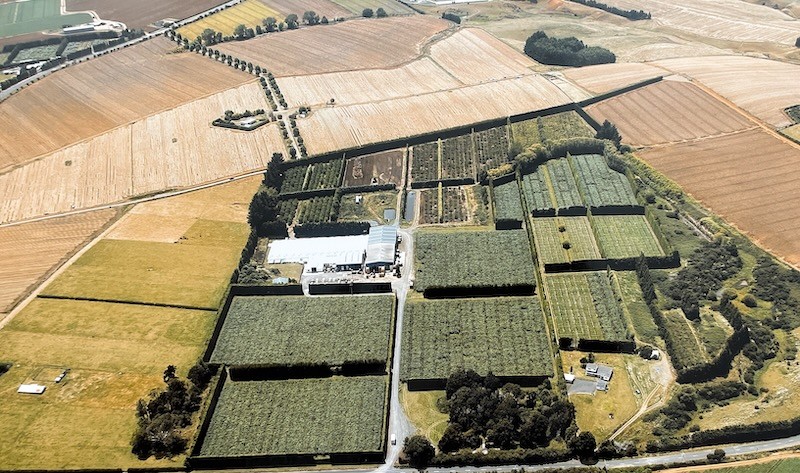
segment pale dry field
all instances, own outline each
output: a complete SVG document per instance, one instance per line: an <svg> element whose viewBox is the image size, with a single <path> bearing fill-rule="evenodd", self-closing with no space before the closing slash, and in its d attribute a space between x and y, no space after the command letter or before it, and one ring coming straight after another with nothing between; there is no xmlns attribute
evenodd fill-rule
<svg viewBox="0 0 800 473"><path fill-rule="evenodd" d="M287 154L277 124L268 124L250 133L210 126L211 121L228 110L268 108L263 92L257 81L250 83L180 106L56 152L32 163L0 176L0 222L16 221L46 214L97 206L120 201L134 196L200 184L265 167L274 152Z"/></svg>
<svg viewBox="0 0 800 473"><path fill-rule="evenodd" d="M726 56L724 57L704 57L675 59L658 61L653 64L674 72L687 75L700 82L753 115L776 127L789 126L793 122L783 113L783 109L800 103L800 88L797 83L800 76L800 65L748 57Z"/></svg>
<svg viewBox="0 0 800 473"><path fill-rule="evenodd" d="M797 204L800 199L800 146L777 138L761 129L755 129L724 136L651 149L640 154L643 159L683 187L686 191L777 255L796 265L800 263L800 208Z"/></svg>
<svg viewBox="0 0 800 473"><path fill-rule="evenodd" d="M306 11L313 11L321 17L325 16L330 20L339 17L349 17L353 14L346 9L329 0L260 0L270 8L279 12L284 16L293 13L298 15L302 19L302 14Z"/></svg>
<svg viewBox="0 0 800 473"><path fill-rule="evenodd" d="M669 74L664 70L650 64L640 63L614 63L576 68L570 68L563 71L564 76L586 90L597 95L619 89L652 78Z"/></svg>
<svg viewBox="0 0 800 473"><path fill-rule="evenodd" d="M112 210L101 210L93 212L8 227L0 228L0 320L3 313L11 310L13 305L27 290L40 281L71 253L76 250L94 234L102 229L117 213Z"/></svg>
<svg viewBox="0 0 800 473"><path fill-rule="evenodd" d="M263 20L268 17L273 17L282 22L283 16L279 12L270 8L259 0L245 0L245 1L179 28L177 32L186 38L192 40L198 36L207 28L221 33L225 36L233 34L236 27L241 24L249 28L261 25ZM301 11L298 16L302 15Z"/></svg>
<svg viewBox="0 0 800 473"><path fill-rule="evenodd" d="M281 91L290 106L308 105L313 106L326 104L332 97L337 105L348 105L425 94L458 87L464 85L448 74L429 58L424 58L394 69L378 69L363 71L352 71L281 78L277 80Z"/></svg>
<svg viewBox="0 0 800 473"><path fill-rule="evenodd" d="M396 67L419 57L425 45L432 37L450 27L450 23L442 19L419 15L408 17L398 17L379 19L359 19L333 25L323 25L275 34L265 35L246 41L226 43L217 47L222 52L266 68L278 77L353 70Z"/></svg>
<svg viewBox="0 0 800 473"><path fill-rule="evenodd" d="M322 109L314 111L308 118L298 120L298 126L305 140L309 155L315 155L337 150L357 147L373 143L402 138L463 126L478 122L565 104L571 100L543 76L533 75L517 79L512 79L429 94L374 103Z"/></svg>
<svg viewBox="0 0 800 473"><path fill-rule="evenodd" d="M0 104L0 172L8 171L12 167L144 117L252 80L252 76L191 53L172 54L175 44L161 37L60 71L26 88Z"/></svg>
<svg viewBox="0 0 800 473"><path fill-rule="evenodd" d="M767 42L793 45L800 32L800 22L779 10L751 4L738 0L693 0L689 1L661 0L608 0L607 4L626 9L644 10L652 13L652 22L658 25L713 39L740 42Z"/></svg>
<svg viewBox="0 0 800 473"><path fill-rule="evenodd" d="M690 82L664 80L603 101L586 108L587 113L600 123L607 119L616 125L625 143L637 146L644 146L689 140L733 132L757 126L735 110L711 96Z"/></svg>
<svg viewBox="0 0 800 473"><path fill-rule="evenodd" d="M430 56L449 73L465 84L475 84L524 75L533 73L531 69L536 63L525 55L520 53L485 31L475 28L461 29L451 36L436 43L430 48Z"/></svg>

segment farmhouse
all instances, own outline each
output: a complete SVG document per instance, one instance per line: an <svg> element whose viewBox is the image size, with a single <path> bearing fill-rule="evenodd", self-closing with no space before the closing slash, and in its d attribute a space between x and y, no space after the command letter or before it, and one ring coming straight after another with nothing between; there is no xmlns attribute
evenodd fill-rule
<svg viewBox="0 0 800 473"><path fill-rule="evenodd" d="M396 227L388 226L375 226L370 228L366 253L365 266L369 269L373 269L388 268L394 265L398 240L398 233Z"/></svg>
<svg viewBox="0 0 800 473"><path fill-rule="evenodd" d="M598 378L603 381L608 382L613 375L613 368L604 365L593 363L588 363L586 366L586 375Z"/></svg>
<svg viewBox="0 0 800 473"><path fill-rule="evenodd" d="M290 263L297 263L304 264L304 273L314 273L329 270L341 271L360 270L363 266L369 237L365 234L355 236L346 236L311 238L287 239L274 241L269 244L269 251L267 260L269 264Z"/></svg>

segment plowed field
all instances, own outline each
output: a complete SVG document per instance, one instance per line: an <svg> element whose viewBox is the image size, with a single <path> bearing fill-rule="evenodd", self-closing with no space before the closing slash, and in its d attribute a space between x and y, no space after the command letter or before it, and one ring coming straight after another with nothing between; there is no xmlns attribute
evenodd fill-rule
<svg viewBox="0 0 800 473"><path fill-rule="evenodd" d="M639 146L680 141L722 134L754 127L753 123L739 113L689 82L666 80L598 103L586 108L587 112L600 123L607 119L616 125L623 138L624 142Z"/></svg>
<svg viewBox="0 0 800 473"><path fill-rule="evenodd" d="M565 76L588 91L596 94L600 94L624 87L654 77L666 75L668 73L662 69L649 64L639 63L614 63L600 65L568 69L563 72Z"/></svg>
<svg viewBox="0 0 800 473"><path fill-rule="evenodd" d="M778 139L758 128L726 136L653 149L642 153L642 158L682 186L695 197L766 247L793 264L800 264L800 179L800 148Z"/></svg>

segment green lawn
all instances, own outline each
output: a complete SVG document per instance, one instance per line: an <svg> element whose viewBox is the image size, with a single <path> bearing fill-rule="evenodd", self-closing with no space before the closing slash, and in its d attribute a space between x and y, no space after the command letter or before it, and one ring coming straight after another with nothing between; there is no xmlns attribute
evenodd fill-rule
<svg viewBox="0 0 800 473"><path fill-rule="evenodd" d="M237 263L249 231L247 224L199 220L186 233L178 243L147 242L123 240L103 240L97 243L43 291L42 295L51 296L176 305L202 309L216 309L225 290L231 274Z"/></svg>
<svg viewBox="0 0 800 473"><path fill-rule="evenodd" d="M66 25L76 25L91 22L93 18L89 14L81 13L71 14L62 16L60 12L60 0L28 0L9 3L0 3L0 38L32 33L49 30L59 30Z"/></svg>

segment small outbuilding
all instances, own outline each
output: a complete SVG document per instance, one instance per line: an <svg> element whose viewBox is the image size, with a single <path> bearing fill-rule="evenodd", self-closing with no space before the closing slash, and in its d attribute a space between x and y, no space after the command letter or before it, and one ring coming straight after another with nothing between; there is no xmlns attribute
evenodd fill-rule
<svg viewBox="0 0 800 473"><path fill-rule="evenodd" d="M609 382L613 374L613 368L605 365L594 363L588 363L586 366L586 375L601 379L602 381Z"/></svg>
<svg viewBox="0 0 800 473"><path fill-rule="evenodd" d="M22 384L18 389L17 393L26 394L31 394L40 395L44 393L47 387L42 385L36 384Z"/></svg>

